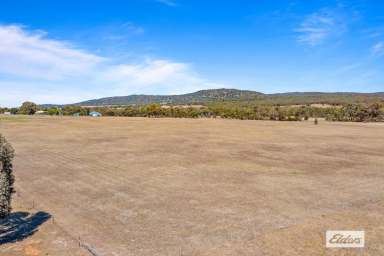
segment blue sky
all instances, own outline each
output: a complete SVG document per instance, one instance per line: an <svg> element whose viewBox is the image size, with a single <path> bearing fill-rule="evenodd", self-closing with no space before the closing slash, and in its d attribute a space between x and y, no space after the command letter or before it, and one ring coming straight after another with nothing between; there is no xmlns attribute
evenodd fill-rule
<svg viewBox="0 0 384 256"><path fill-rule="evenodd" d="M277 1L268 0L238 1L160 0L59 1L41 0L2 0L0 11L0 106L16 106L27 99L40 103L69 103L99 97L134 94L176 94L190 92L201 89L225 87L254 90L268 93L294 91L354 91L365 92L384 91L384 1L362 0L320 0L309 1L305 0Z"/></svg>

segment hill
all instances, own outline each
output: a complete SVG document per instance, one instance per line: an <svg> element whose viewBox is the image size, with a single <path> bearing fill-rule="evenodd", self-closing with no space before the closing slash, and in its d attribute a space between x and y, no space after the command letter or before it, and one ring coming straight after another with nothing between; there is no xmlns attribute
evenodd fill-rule
<svg viewBox="0 0 384 256"><path fill-rule="evenodd" d="M317 92L293 92L270 94L266 94L254 91L247 90L229 89L221 88L223 89L214 89L202 90L192 93L177 95L136 95L109 97L89 100L69 105L86 106L106 106L129 105L142 105L154 103L175 105L180 104L203 104L219 102L231 102L247 104L270 104L274 105L278 104L282 105L299 104L313 104L317 103L326 104L366 103L384 101L384 92L374 93L364 93L342 92L331 93ZM59 105L46 104L42 107L50 107Z"/></svg>
<svg viewBox="0 0 384 256"><path fill-rule="evenodd" d="M192 93L185 94L179 95L134 95L124 96L110 97L98 99L90 100L74 104L74 105L87 106L94 106L117 105L143 105L152 103L171 104L198 104L215 101L236 100L248 100L253 99L264 94L258 92L245 90L229 89L209 89L207 90L202 90Z"/></svg>
<svg viewBox="0 0 384 256"><path fill-rule="evenodd" d="M289 93L266 94L260 99L255 100L254 103L265 104L271 104L275 105L278 104L282 105L305 104L326 104L337 105L353 103L367 103L384 102L384 92L372 93L365 93L343 92L323 93L325 92L287 92Z"/></svg>

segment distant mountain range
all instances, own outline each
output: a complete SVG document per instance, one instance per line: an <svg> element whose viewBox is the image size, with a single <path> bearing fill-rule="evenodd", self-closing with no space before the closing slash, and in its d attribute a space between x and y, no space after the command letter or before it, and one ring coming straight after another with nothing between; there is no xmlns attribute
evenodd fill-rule
<svg viewBox="0 0 384 256"><path fill-rule="evenodd" d="M154 103L165 104L204 104L212 102L233 101L239 101L269 104L311 104L315 103L334 104L339 104L357 102L365 102L384 101L384 92L372 93L364 93L342 92L333 93L315 92L294 92L270 94L264 94L259 92L247 90L229 89L221 88L223 89L214 89L202 90L192 93L177 95L136 95L109 97L89 100L69 105L86 106L105 106L128 105L142 105ZM44 107L56 106L60 105L45 104Z"/></svg>

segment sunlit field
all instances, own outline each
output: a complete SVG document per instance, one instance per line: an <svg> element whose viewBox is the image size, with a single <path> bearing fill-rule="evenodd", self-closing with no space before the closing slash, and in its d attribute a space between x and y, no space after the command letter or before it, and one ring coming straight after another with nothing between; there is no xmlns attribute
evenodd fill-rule
<svg viewBox="0 0 384 256"><path fill-rule="evenodd" d="M384 123L349 123L320 121L317 126L310 122L249 121L212 119L164 119L104 117L100 118L78 117L7 117L0 120L1 130L17 151L14 165L16 180L15 211L41 211L53 216L39 227L39 232L16 244L8 243L0 247L0 255L81 255L90 255L76 244L79 238L101 255L342 255L360 255L361 249L325 249L325 230L366 230L366 242L364 255L384 255L384 192Z"/></svg>

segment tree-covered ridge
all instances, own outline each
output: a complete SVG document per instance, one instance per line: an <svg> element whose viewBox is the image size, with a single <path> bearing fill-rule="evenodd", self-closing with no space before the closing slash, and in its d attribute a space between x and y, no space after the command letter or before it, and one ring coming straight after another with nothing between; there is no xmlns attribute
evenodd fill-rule
<svg viewBox="0 0 384 256"><path fill-rule="evenodd" d="M241 100L254 99L258 96L262 95L261 93L252 91L231 89L210 89L208 90L203 90L192 93L185 94L179 95L134 95L124 96L110 97L86 101L74 104L74 105L89 106L116 105L142 105L154 103L165 104L192 104L194 103L199 104L208 102L212 101L233 100Z"/></svg>
<svg viewBox="0 0 384 256"><path fill-rule="evenodd" d="M231 89L209 89L181 95L135 95L111 97L89 100L71 105L86 106L102 106L133 105L144 105L153 103L174 105L181 104L205 104L214 102L231 101L250 103L279 105L302 104L312 104L316 103L337 105L337 104L360 103L372 103L380 101L384 101L384 93L333 93L311 92L296 92L272 94L265 94L255 91Z"/></svg>

